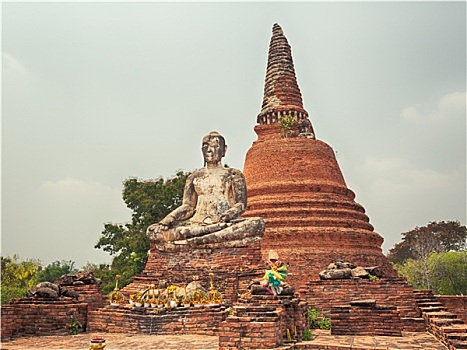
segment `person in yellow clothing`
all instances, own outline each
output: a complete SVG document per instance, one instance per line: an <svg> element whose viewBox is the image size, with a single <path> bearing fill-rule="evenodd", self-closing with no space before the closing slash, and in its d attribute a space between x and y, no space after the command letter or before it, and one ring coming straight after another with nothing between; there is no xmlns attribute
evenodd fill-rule
<svg viewBox="0 0 467 350"><path fill-rule="evenodd" d="M282 293L285 283L287 275L287 265L280 260L276 251L270 249L267 263L269 268L265 270L265 275L264 273L263 279L260 283L262 286L271 292L271 294L277 295Z"/></svg>

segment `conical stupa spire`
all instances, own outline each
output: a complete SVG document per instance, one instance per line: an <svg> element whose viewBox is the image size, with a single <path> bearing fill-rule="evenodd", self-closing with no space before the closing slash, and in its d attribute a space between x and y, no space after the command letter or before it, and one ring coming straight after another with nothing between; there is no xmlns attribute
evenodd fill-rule
<svg viewBox="0 0 467 350"><path fill-rule="evenodd" d="M295 117L298 123L308 119L308 112L303 108L302 97L295 74L294 66L291 52L291 48L280 26L277 23L273 25L272 35L269 48L267 68L264 90L264 94L261 112L258 116L257 121L260 124L272 124L278 122L280 116L287 115L291 115Z"/></svg>

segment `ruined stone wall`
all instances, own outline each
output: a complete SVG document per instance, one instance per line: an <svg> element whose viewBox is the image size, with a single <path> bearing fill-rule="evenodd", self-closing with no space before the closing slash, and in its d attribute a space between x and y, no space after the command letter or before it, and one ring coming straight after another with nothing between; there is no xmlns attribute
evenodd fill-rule
<svg viewBox="0 0 467 350"><path fill-rule="evenodd" d="M39 299L24 298L20 299L15 299L9 304L1 306L1 336L2 340L6 340L17 337L26 336L61 335L69 334L69 326L75 321L79 321L84 327L87 323L87 314L88 304L69 298L61 298L57 300Z"/></svg>
<svg viewBox="0 0 467 350"><path fill-rule="evenodd" d="M66 286L63 288L71 289L75 291L79 296L78 301L88 304L88 311L95 310L104 306L107 297L103 295L100 286L96 284L88 284L86 285L82 285Z"/></svg>
<svg viewBox="0 0 467 350"><path fill-rule="evenodd" d="M405 331L425 331L425 326L421 317L421 313L417 307L415 298L412 287L407 283L405 278L383 278L373 281L362 279L351 279L312 281L307 284L305 288L300 289L300 297L308 302L310 306L315 308L325 314L329 315L333 306L348 305L353 301L368 299L374 299L379 306L395 306L403 323Z"/></svg>
<svg viewBox="0 0 467 350"><path fill-rule="evenodd" d="M117 332L131 334L186 334L217 335L219 331L219 324L226 319L228 312L225 306L221 305L213 306L205 305L193 307L181 307L168 310L166 309L156 309L128 306L109 306L89 313L88 329L92 332L109 332L113 333Z"/></svg>
<svg viewBox="0 0 467 350"><path fill-rule="evenodd" d="M217 249L195 249L187 251L173 252L159 252L152 246L146 267L141 276L136 276L133 283L122 289L122 293L128 295L147 286L152 283L158 285L159 281L164 280L171 284L184 285L192 281L194 275L199 276L199 281L205 288L209 288L209 273L214 272L214 286L222 295L224 300L231 302L235 301L238 292L245 292L252 279L261 277L264 273L264 262L262 262L260 242L255 242L246 247L240 247Z"/></svg>
<svg viewBox="0 0 467 350"><path fill-rule="evenodd" d="M440 295L436 295L436 300L443 304L449 311L455 314L467 324L467 296L460 296Z"/></svg>
<svg viewBox="0 0 467 350"><path fill-rule="evenodd" d="M365 300L367 301L353 302L348 305L332 307L330 316L332 321L331 335L360 335L383 336L402 336L402 330L404 326L399 315L396 306L385 306L377 305L374 300Z"/></svg>
<svg viewBox="0 0 467 350"><path fill-rule="evenodd" d="M305 329L309 328L309 324L307 314L308 307L307 303L301 300L295 295L253 295L248 297L242 298L232 306L233 311L221 325L219 335L219 349L223 350L232 349L269 349L274 348L288 342L292 343L303 338L303 333Z"/></svg>
<svg viewBox="0 0 467 350"><path fill-rule="evenodd" d="M278 228L270 235L264 238L262 244L264 257L267 257L267 252L271 249L276 250L282 260L290 264L288 271L289 271L288 282L298 289L304 286L310 281L315 280L319 280L319 272L327 268L329 264L337 260L342 260L347 261L359 266L378 266L387 267L382 272L387 276L393 276L393 271L387 260L379 249L375 248L377 239L366 233L354 231L336 229L325 231L306 231L298 228L291 231Z"/></svg>

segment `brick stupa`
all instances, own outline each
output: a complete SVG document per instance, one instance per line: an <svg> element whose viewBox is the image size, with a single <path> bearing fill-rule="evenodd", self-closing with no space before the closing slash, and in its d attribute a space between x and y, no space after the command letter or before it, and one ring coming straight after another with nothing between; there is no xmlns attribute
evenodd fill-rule
<svg viewBox="0 0 467 350"><path fill-rule="evenodd" d="M347 186L331 147L321 140L317 140L307 112L303 106L301 93L296 78L290 47L279 24L274 24L270 43L262 109L257 118L257 124L254 128L258 138L247 152L244 169L248 190L248 209L244 216L260 216L266 220L266 229L262 244L263 258L267 258L269 248L277 251L281 259L289 263L291 275L288 280L296 287L302 286L310 280L319 279L318 273L334 261L340 259L362 266L381 266L385 276L396 276L387 258L383 255L381 247L384 239L375 232L363 207L354 201L355 195ZM292 116L296 122L285 137L281 125L281 119L285 116Z"/></svg>

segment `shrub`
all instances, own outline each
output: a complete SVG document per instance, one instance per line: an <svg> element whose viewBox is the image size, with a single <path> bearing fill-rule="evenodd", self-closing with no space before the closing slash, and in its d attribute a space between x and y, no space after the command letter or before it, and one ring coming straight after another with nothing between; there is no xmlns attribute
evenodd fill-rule
<svg viewBox="0 0 467 350"><path fill-rule="evenodd" d="M311 329L317 329L330 330L331 328L331 320L328 316L323 316L320 311L319 312L316 308L312 308L308 310L308 315Z"/></svg>

